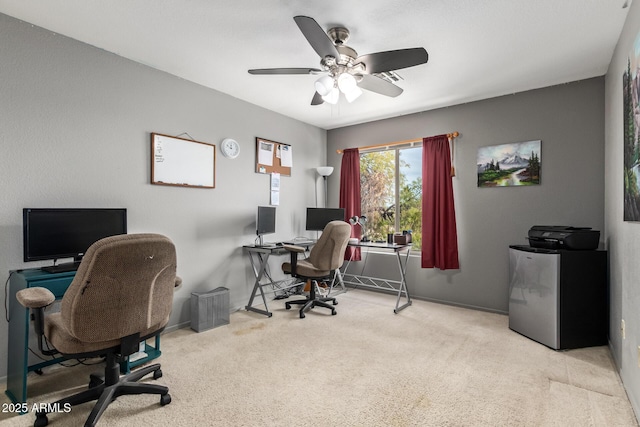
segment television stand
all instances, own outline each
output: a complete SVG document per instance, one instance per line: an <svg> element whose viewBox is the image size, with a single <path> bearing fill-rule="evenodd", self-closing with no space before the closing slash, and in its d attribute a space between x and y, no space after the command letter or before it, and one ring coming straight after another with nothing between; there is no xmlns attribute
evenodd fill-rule
<svg viewBox="0 0 640 427"><path fill-rule="evenodd" d="M77 270L80 264L80 260L76 262L72 262L55 265L49 266L41 267L41 270L50 273L59 273L75 271Z"/></svg>

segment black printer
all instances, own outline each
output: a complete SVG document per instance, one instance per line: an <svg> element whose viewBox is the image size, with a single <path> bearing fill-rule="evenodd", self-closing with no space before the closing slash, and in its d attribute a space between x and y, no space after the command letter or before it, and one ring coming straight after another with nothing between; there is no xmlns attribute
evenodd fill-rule
<svg viewBox="0 0 640 427"><path fill-rule="evenodd" d="M578 250L593 250L597 249L599 244L600 232L589 227L551 226L536 225L531 227L528 233L528 238L530 246L536 248Z"/></svg>

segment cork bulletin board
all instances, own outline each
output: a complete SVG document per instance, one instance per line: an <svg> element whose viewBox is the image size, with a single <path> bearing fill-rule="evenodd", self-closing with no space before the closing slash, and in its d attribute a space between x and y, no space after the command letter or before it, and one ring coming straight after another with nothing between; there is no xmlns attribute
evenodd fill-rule
<svg viewBox="0 0 640 427"><path fill-rule="evenodd" d="M293 158L292 147L291 145L268 140L263 138L256 137L256 173L269 174L274 173L278 173L283 176L291 176L292 162Z"/></svg>

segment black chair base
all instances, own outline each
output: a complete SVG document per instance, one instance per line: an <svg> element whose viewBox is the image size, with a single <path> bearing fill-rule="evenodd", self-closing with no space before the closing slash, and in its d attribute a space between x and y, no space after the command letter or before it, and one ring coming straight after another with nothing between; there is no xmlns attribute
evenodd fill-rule
<svg viewBox="0 0 640 427"><path fill-rule="evenodd" d="M309 311L308 310L318 306L330 309L332 315L336 315L337 313L334 307L326 302L331 301L333 305L337 305L338 303L336 299L332 297L316 297L315 288L316 284L311 282L310 287L309 297L303 300L299 300L289 301L285 303L285 307L288 311L290 309L292 304L298 305L302 305L299 311L300 318L305 318L305 311Z"/></svg>
<svg viewBox="0 0 640 427"><path fill-rule="evenodd" d="M107 358L107 366L105 370L107 381L96 375L91 375L89 389L74 395L59 400L47 406L53 410L64 411L73 406L95 400L98 400L85 423L85 427L95 426L97 422L110 403L122 395L145 394L160 394L160 403L163 407L171 402L171 397L168 393L168 387L160 385L136 382L148 374L153 373L154 380L160 378L162 374L160 363L141 368L121 377L119 375L119 366L114 356L110 355ZM42 427L48 425L47 411L37 411L34 427ZM117 381L109 380L109 377L114 378L114 374Z"/></svg>

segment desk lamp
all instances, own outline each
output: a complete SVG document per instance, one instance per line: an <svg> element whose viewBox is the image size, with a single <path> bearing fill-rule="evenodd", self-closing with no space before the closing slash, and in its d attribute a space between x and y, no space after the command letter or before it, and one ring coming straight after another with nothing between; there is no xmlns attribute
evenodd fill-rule
<svg viewBox="0 0 640 427"><path fill-rule="evenodd" d="M362 234L360 241L365 242L369 241L368 240L366 233L365 225L367 221L367 217L363 215L359 217L355 216L349 218L349 222L351 225L355 225L359 224L361 226Z"/></svg>

